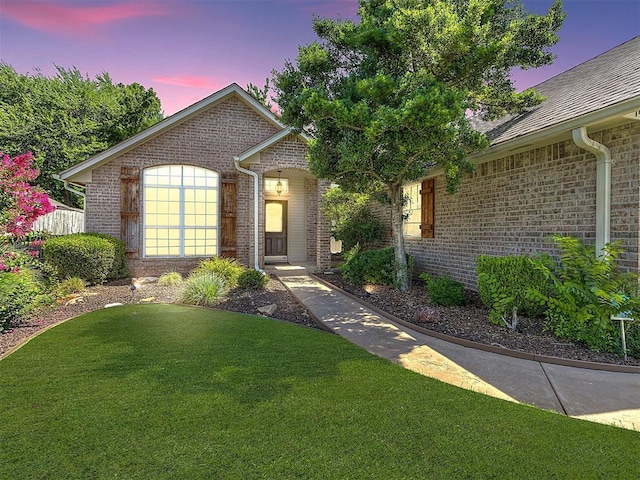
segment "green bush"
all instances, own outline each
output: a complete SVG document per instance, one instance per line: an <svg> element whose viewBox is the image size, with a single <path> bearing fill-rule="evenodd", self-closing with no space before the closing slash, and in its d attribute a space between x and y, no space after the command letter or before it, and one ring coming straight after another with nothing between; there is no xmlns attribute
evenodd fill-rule
<svg viewBox="0 0 640 480"><path fill-rule="evenodd" d="M531 317L544 315L545 307L528 295L529 290L533 289L540 292L547 292L549 282L545 275L538 267L538 263L545 264L550 261L549 257L540 257L534 260L526 256L516 256L494 257L482 255L477 258L478 292L483 303L490 309L490 322L497 324L502 324L502 316L511 316L514 306L518 312Z"/></svg>
<svg viewBox="0 0 640 480"><path fill-rule="evenodd" d="M242 289L246 289L259 290L264 289L267 284L269 280L269 277L261 272L255 269L247 269L241 273L238 279L238 287Z"/></svg>
<svg viewBox="0 0 640 480"><path fill-rule="evenodd" d="M218 274L211 272L200 272L191 274L184 282L181 297L182 303L196 305L211 307L216 305L221 302L227 291L227 286L225 280Z"/></svg>
<svg viewBox="0 0 640 480"><path fill-rule="evenodd" d="M328 190L324 195L322 201L322 210L333 225L332 235L338 240L342 240L344 251L350 250L358 244L365 246L380 240L386 235L387 228L379 218L375 216L371 210L372 197L368 194L344 192L340 187L335 187Z"/></svg>
<svg viewBox="0 0 640 480"><path fill-rule="evenodd" d="M158 284L161 286L171 286L180 285L183 281L182 275L178 272L168 272L161 275L158 280Z"/></svg>
<svg viewBox="0 0 640 480"><path fill-rule="evenodd" d="M463 284L449 277L444 276L437 278L431 278L428 274L424 272L420 274L420 278L425 281L429 297L432 302L438 305L447 306L459 306L465 304L465 297Z"/></svg>
<svg viewBox="0 0 640 480"><path fill-rule="evenodd" d="M78 277L90 284L102 284L114 270L114 263L116 259L116 249L111 241L96 235L84 234L71 234L48 239L43 246L43 254L45 262L52 266L58 278Z"/></svg>
<svg viewBox="0 0 640 480"><path fill-rule="evenodd" d="M396 285L396 266L394 249L390 247L374 250L361 250L360 245L355 247L345 254L343 263L340 268L343 277L352 283L359 285L366 284L364 283L387 285ZM413 259L409 256L407 256L409 268L409 279L411 276L411 270L413 267Z"/></svg>
<svg viewBox="0 0 640 480"><path fill-rule="evenodd" d="M640 359L640 323L636 322L630 323L625 323L625 333L627 348L628 355Z"/></svg>
<svg viewBox="0 0 640 480"><path fill-rule="evenodd" d="M640 302L637 292L637 276L619 272L616 262L623 250L618 242L605 245L603 255L596 257L594 246L587 246L577 238L555 236L554 241L561 251L560 265L549 265L539 261L538 267L551 283L551 295L546 295L541 292L532 291L532 296L541 306L546 307L547 328L559 337L582 342L594 350L620 352L619 326L611 321L611 316L630 311L636 318L640 310ZM632 330L631 343L635 349L635 332Z"/></svg>
<svg viewBox="0 0 640 480"><path fill-rule="evenodd" d="M235 288L238 284L238 278L246 268L239 264L238 264L235 259L220 257L213 257L203 261L193 270L192 274L196 275L202 273L213 273L223 278L228 288L231 289Z"/></svg>
<svg viewBox="0 0 640 480"><path fill-rule="evenodd" d="M123 241L112 236L99 233L87 233L86 235L98 237L106 240L112 244L114 251L114 261L110 271L107 277L107 280L116 280L128 277L129 273L126 264L125 246Z"/></svg>
<svg viewBox="0 0 640 480"><path fill-rule="evenodd" d="M20 268L17 273L4 272L0 272L0 332L17 324L25 318L38 304L38 297L41 291L37 276L30 268Z"/></svg>

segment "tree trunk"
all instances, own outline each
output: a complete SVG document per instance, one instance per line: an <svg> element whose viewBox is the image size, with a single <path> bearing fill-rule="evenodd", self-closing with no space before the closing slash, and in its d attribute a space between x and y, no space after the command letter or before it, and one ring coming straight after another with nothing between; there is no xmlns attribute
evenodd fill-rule
<svg viewBox="0 0 640 480"><path fill-rule="evenodd" d="M408 266L406 256L403 232L403 195L402 186L394 187L390 189L391 205L391 215L393 246L395 254L396 280L397 288L402 291L407 291L409 287Z"/></svg>

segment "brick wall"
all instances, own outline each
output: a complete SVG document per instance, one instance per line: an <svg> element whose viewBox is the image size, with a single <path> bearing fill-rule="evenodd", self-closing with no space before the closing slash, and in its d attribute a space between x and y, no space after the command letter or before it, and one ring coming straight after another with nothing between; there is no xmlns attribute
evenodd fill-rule
<svg viewBox="0 0 640 480"><path fill-rule="evenodd" d="M142 169L153 165L176 164L195 165L213 170L221 174L236 174L233 157L276 133L277 129L237 97L231 96L193 118L94 170L92 181L87 187L86 211L87 231L106 233L120 238L120 166L136 166ZM247 175L238 174L237 229L237 252L239 261L247 265L253 265L253 251L250 246L253 242L253 179ZM134 276L157 274L171 270L187 272L197 263L197 259L145 259L129 260L129 268Z"/></svg>
<svg viewBox="0 0 640 480"><path fill-rule="evenodd" d="M576 236L593 245L595 239L596 179L596 161L594 155L578 148L570 139L521 153L479 164L476 173L463 181L457 194L451 196L445 192L444 176L436 177L435 222L435 239L405 238L407 250L416 256L418 270L437 275L450 275L471 288L477 288L475 269L476 258L482 254L494 255L529 254L536 252L555 253L547 237L556 234ZM612 153L612 189L611 240L623 240L626 252L620 262L624 268L638 270L639 187L638 174L640 160L640 123L636 122L590 134L591 138L608 146Z"/></svg>

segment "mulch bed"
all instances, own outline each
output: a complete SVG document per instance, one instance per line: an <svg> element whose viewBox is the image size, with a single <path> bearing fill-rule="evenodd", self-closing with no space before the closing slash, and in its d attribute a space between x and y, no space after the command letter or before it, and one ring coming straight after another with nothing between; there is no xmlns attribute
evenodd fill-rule
<svg viewBox="0 0 640 480"><path fill-rule="evenodd" d="M488 321L488 311L474 292L467 291L467 305L460 307L443 307L430 304L424 288L421 284L414 285L408 292L401 292L385 286L353 286L336 274L318 274L320 278L346 291L392 315L430 330L480 343L524 352L569 359L612 364L625 364L623 358L609 353L593 352L583 345L559 339L543 330L543 320L520 317L517 332L511 332L503 327L492 324ZM0 356L42 329L67 319L101 308L110 303L179 303L179 287L163 287L156 284L143 285L135 291L131 290L130 279L89 288L82 296L64 299L56 306L43 309L21 325L0 334ZM319 328L306 310L276 278L272 277L264 291L250 291L236 290L229 293L226 300L215 308L249 314L258 314L258 308L274 304L277 310L269 317L314 328ZM426 307L436 309L437 323L422 323L415 315ZM640 359L629 358L626 364L640 366Z"/></svg>
<svg viewBox="0 0 640 480"><path fill-rule="evenodd" d="M387 286L374 285L356 286L349 283L338 274L317 274L319 278L344 290L372 305L403 320L433 331L483 344L529 353L575 360L622 365L640 365L640 359L629 357L626 363L622 357L609 353L592 351L585 346L571 341L559 339L549 332L545 331L543 319L520 316L516 332L511 332L505 327L490 323L488 319L489 311L482 303L476 292L466 291L466 305L459 307L444 307L430 304L424 286L421 282L416 282L408 292L402 292ZM436 322L423 323L416 315L426 307L435 311Z"/></svg>

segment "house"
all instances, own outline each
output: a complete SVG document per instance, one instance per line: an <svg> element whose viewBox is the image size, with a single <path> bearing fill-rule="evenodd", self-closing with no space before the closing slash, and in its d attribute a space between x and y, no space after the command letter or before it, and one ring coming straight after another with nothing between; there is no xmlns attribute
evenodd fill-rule
<svg viewBox="0 0 640 480"><path fill-rule="evenodd" d="M330 266L330 226L320 208L320 200L330 183L314 177L309 171L306 159L308 136L282 124L276 116L235 83L153 126L59 174L63 183L84 187L86 231L108 234L124 240L129 271L134 276L156 275L169 271L189 272L202 258L214 256L233 257L246 266L261 267L270 261L313 262L320 270Z"/></svg>
<svg viewBox="0 0 640 480"><path fill-rule="evenodd" d="M406 204L405 241L407 251L415 256L418 269L434 275L448 275L475 289L477 280L475 270L478 255L532 254L536 252L554 253L548 237L555 234L576 236L600 249L610 241L622 240L625 252L620 261L621 267L631 271L639 271L640 161L640 35L533 88L546 98L540 105L521 115L508 117L492 122L475 121L474 127L488 135L491 148L476 157L477 171L462 182L456 195L445 193L445 179L441 172L433 171L424 181L406 186L405 195L412 200Z"/></svg>

